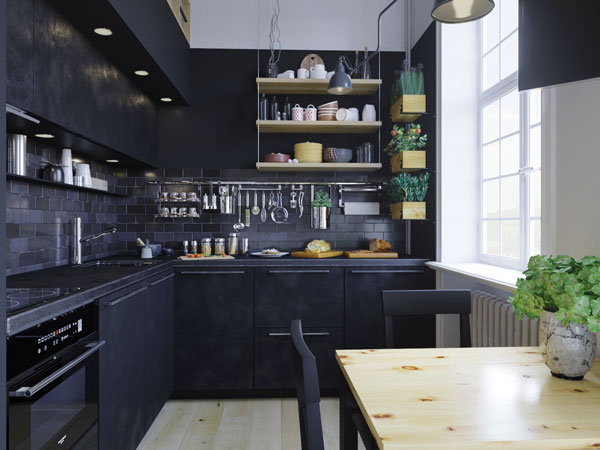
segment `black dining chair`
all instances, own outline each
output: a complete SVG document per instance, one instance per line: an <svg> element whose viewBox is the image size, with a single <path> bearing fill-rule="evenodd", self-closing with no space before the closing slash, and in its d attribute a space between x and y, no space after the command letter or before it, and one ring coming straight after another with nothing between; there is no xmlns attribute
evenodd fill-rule
<svg viewBox="0 0 600 450"><path fill-rule="evenodd" d="M385 323L385 344L387 348L394 348L394 318L419 315L454 314L460 314L460 347L471 347L470 325L471 303L471 290L394 290L392 291L382 291L382 300Z"/></svg>
<svg viewBox="0 0 600 450"><path fill-rule="evenodd" d="M292 359L294 376L297 389L298 407L299 415L302 450L324 450L324 444L320 408L320 394L316 359L308 347L303 337L301 320L292 320L291 325L292 351Z"/></svg>

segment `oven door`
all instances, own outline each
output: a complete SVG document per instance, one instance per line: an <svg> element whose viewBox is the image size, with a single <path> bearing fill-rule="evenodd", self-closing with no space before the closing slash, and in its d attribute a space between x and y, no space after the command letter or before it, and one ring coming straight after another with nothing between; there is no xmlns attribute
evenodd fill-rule
<svg viewBox="0 0 600 450"><path fill-rule="evenodd" d="M97 449L98 391L98 350L104 345L103 341L90 343L69 354L62 357L49 367L35 374L15 385L9 387L8 430L8 450L69 449Z"/></svg>

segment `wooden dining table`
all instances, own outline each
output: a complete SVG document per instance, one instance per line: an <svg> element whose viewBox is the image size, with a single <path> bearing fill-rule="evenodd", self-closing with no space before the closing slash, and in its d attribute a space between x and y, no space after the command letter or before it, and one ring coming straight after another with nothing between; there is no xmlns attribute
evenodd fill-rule
<svg viewBox="0 0 600 450"><path fill-rule="evenodd" d="M490 448L562 450L600 448L600 364L597 360L591 371L580 381L571 381L553 377L543 361L538 347L509 347L501 348L336 350L336 359L343 375L340 397L340 450L357 449L357 429L363 433L366 449L485 449Z"/></svg>

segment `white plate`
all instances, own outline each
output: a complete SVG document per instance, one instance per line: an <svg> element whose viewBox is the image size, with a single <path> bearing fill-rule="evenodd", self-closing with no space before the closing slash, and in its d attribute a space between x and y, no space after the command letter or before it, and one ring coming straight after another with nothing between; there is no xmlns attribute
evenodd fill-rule
<svg viewBox="0 0 600 450"><path fill-rule="evenodd" d="M252 252L251 255L253 256L266 257L275 258L285 256L289 254L289 252L281 252L277 254L267 254L260 252Z"/></svg>

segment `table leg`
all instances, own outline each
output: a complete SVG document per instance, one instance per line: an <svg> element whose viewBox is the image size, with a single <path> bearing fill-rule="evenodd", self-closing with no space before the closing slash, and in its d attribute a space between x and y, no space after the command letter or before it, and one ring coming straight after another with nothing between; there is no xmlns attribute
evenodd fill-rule
<svg viewBox="0 0 600 450"><path fill-rule="evenodd" d="M341 377L340 400L339 410L340 414L339 422L340 426L340 450L358 450L357 431L352 415L355 410L354 408L355 400L344 376Z"/></svg>

